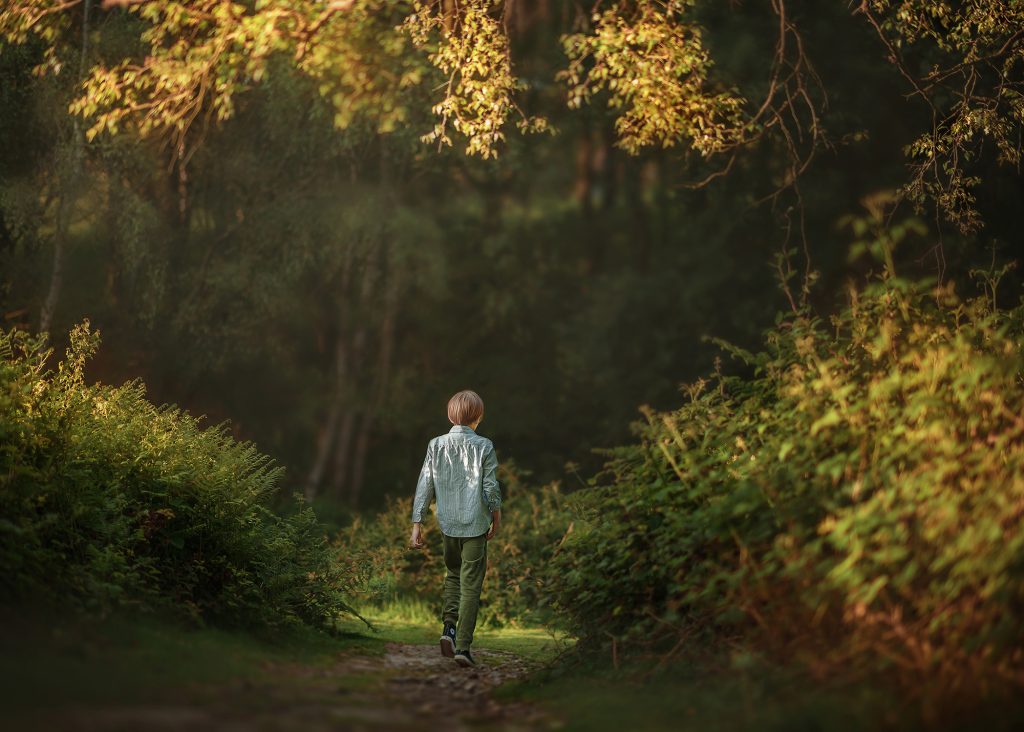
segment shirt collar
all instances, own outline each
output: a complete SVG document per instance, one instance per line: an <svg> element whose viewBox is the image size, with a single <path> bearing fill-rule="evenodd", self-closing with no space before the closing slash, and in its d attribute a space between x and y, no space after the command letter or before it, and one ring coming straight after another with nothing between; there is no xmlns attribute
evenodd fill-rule
<svg viewBox="0 0 1024 732"><path fill-rule="evenodd" d="M472 428L467 425L453 425L448 434L475 434L475 432Z"/></svg>

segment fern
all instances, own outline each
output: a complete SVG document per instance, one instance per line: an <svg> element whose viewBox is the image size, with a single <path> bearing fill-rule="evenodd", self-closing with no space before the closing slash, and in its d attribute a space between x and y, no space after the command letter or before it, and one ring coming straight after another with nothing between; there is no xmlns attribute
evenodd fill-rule
<svg viewBox="0 0 1024 732"><path fill-rule="evenodd" d="M123 605L170 608L197 621L266 626L306 623L330 627L338 613L355 613L345 598L354 581L336 561L311 510L304 507L285 518L268 509L268 501L278 492L283 470L250 443L234 441L223 424L204 429L197 419L173 405L155 406L146 399L144 385L136 380L119 387L85 384L83 368L100 343L86 322L72 331L70 349L53 372L44 367L51 353L43 341L16 330L0 335L0 543L0 601L42 600L99 612Z"/></svg>

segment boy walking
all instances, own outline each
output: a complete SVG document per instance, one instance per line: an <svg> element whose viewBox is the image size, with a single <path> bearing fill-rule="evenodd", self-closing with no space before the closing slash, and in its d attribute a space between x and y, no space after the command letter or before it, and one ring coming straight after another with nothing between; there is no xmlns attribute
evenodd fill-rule
<svg viewBox="0 0 1024 732"><path fill-rule="evenodd" d="M441 653L463 667L476 666L470 651L479 607L479 599L486 567L486 545L500 527L501 492L496 479L497 461L493 443L475 432L484 415L483 401L475 391L465 390L457 393L448 401L448 417L453 426L449 432L430 441L419 478L413 503L411 545L415 548L423 548L422 519L431 501L436 495L436 513L443 537L443 555L447 572L444 582L442 619L443 627L440 643Z"/></svg>

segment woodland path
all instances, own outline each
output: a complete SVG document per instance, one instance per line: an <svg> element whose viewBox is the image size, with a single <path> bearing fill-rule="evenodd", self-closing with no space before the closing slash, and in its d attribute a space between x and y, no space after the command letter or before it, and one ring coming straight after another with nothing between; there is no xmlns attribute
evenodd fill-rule
<svg viewBox="0 0 1024 732"><path fill-rule="evenodd" d="M69 732L210 732L214 730L229 732L374 732L415 730L419 732L473 730L555 730L558 724L535 708L523 704L496 700L491 691L505 682L526 676L532 665L512 653L485 649L473 650L479 666L464 670L440 655L437 645L389 643L382 655L367 655L345 652L328 662L313 665L268 663L259 678L184 689L177 698L158 703L71 708L25 720L22 730L65 730Z"/></svg>

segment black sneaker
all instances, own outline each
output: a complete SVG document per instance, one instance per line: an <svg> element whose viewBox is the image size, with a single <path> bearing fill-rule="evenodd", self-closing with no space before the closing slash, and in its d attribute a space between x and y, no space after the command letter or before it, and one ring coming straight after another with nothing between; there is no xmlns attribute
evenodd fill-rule
<svg viewBox="0 0 1024 732"><path fill-rule="evenodd" d="M445 622L443 628L442 634L440 638L440 647L442 655L447 658L452 658L455 654L455 647L456 627L451 623Z"/></svg>
<svg viewBox="0 0 1024 732"><path fill-rule="evenodd" d="M472 657L469 650L463 650L455 652L454 659L456 664L462 667L468 668L476 666L476 663Z"/></svg>

